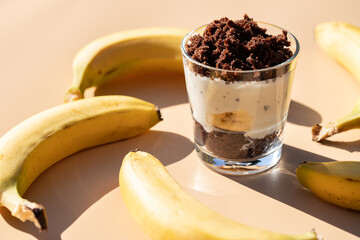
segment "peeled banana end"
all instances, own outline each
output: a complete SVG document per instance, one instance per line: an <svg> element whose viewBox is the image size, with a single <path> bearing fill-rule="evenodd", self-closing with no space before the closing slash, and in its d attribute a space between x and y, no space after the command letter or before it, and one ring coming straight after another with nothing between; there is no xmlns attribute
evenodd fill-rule
<svg viewBox="0 0 360 240"><path fill-rule="evenodd" d="M322 141L322 140L335 134L338 132L337 126L333 123L330 123L323 127L319 124L314 125L312 128L312 140L318 142Z"/></svg>
<svg viewBox="0 0 360 240"><path fill-rule="evenodd" d="M11 214L16 217L22 221L26 221L27 220L32 221L35 225L40 231L41 232L47 231L47 217L45 209L42 205L36 203L26 202L28 201L20 203L16 206L14 212Z"/></svg>
<svg viewBox="0 0 360 240"><path fill-rule="evenodd" d="M66 93L65 96L64 101L65 103L70 102L77 100L82 99L84 98L83 94L79 88L71 87L70 87Z"/></svg>

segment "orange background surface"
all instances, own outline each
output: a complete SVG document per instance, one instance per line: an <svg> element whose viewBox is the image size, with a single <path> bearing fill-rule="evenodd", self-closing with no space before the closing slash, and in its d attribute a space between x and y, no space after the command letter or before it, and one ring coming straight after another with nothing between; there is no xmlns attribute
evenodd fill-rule
<svg viewBox="0 0 360 240"><path fill-rule="evenodd" d="M36 113L62 103L64 94L72 79L72 60L77 51L88 42L103 35L121 30L140 27L169 26L194 28L224 16L238 20L245 13L256 20L269 22L287 29L297 37L301 46L295 78L282 158L280 164L266 173L245 177L228 177L212 172L197 160L193 149L192 124L183 76L147 76L118 83L110 83L96 90L86 92L87 96L111 94L123 94L139 97L160 106L165 120L156 126L148 133L136 138L83 151L67 158L45 171L31 186L24 196L30 200L43 204L47 209L49 229L47 233L39 233L32 223L23 223L11 216L7 209L0 207L0 240L42 239L149 239L130 216L122 200L118 185L118 173L122 159L128 151L139 148L158 157L181 185L198 200L219 212L239 222L266 229L291 234L302 234L313 228L327 240L345 240L360 239L360 213L339 208L319 199L301 187L294 174L299 163L303 161L360 160L360 130L354 130L337 135L320 144L311 141L311 126L316 123L334 120L350 112L360 93L360 87L353 77L320 49L314 41L313 28L320 22L338 20L346 21L360 26L359 1L279 1L187 1L135 0L131 1L95 0L22 0L0 1L0 136L18 123Z"/></svg>

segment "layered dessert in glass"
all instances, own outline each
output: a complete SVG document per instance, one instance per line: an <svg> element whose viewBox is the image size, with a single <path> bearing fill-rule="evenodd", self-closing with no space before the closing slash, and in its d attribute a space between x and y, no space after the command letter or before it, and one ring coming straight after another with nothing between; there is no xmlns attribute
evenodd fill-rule
<svg viewBox="0 0 360 240"><path fill-rule="evenodd" d="M270 24L256 22L245 14L243 19L234 21L227 18L216 20L189 33L184 39L182 45L183 58L187 91L194 122L194 141L199 156L208 166L217 171L230 174L247 174L263 171L275 165L280 159L283 140L283 132L289 107L292 84L299 47L298 42L294 36L285 30Z"/></svg>

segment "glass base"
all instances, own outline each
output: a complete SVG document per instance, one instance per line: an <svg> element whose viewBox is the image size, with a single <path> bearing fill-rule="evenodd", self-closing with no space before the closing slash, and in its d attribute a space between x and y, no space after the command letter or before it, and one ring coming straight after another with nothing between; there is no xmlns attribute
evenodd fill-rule
<svg viewBox="0 0 360 240"><path fill-rule="evenodd" d="M240 161L238 160L225 159L221 159L217 157L212 156L196 144L195 145L198 157L202 160L203 163L213 171L218 172L222 174L233 175L245 175L259 173L267 170L271 168L276 165L279 161L281 156L282 148L282 144L278 148L266 155L261 156L260 158L248 159Z"/></svg>

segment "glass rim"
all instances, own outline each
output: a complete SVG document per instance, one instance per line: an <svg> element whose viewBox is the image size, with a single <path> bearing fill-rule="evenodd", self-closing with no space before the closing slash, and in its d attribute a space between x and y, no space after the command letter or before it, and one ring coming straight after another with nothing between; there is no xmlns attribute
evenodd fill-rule
<svg viewBox="0 0 360 240"><path fill-rule="evenodd" d="M278 30L286 31L289 36L294 39L295 45L295 51L291 57L285 61L277 65L265 68L248 70L232 70L222 69L206 65L195 60L189 56L185 49L185 40L188 40L190 36L196 32L197 30L202 28L208 25L209 24L205 24L199 27L194 29L187 34L186 34L181 43L181 50L184 56L190 61L194 64L195 64L213 71L219 71L229 73L240 73L244 74L249 73L253 73L264 72L278 69L291 63L297 56L300 50L300 45L296 37L290 32L276 25L260 21L256 21L256 23L261 24L268 25L280 29Z"/></svg>

